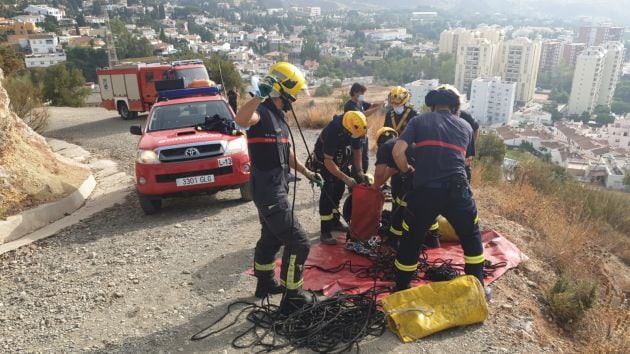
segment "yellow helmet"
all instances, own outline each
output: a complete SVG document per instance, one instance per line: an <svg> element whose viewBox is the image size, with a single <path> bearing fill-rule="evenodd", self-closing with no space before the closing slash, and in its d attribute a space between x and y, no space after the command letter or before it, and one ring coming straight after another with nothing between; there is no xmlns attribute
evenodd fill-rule
<svg viewBox="0 0 630 354"><path fill-rule="evenodd" d="M377 146L379 146L384 143L393 138L397 138L398 134L396 130L390 127L382 127L377 131L376 136L376 140Z"/></svg>
<svg viewBox="0 0 630 354"><path fill-rule="evenodd" d="M270 69L268 74L278 81L273 85L273 90L281 94L286 94L290 100L295 101L298 93L305 85L305 81L303 73L296 67L292 64L285 62L276 62Z"/></svg>
<svg viewBox="0 0 630 354"><path fill-rule="evenodd" d="M409 100L411 96L408 90L405 88L401 86L397 86L393 88L392 88L388 96L388 100L389 104L396 105L405 105Z"/></svg>
<svg viewBox="0 0 630 354"><path fill-rule="evenodd" d="M358 111L348 111L343 115L342 124L345 129L354 137L363 137L367 132L367 120L365 116L362 112Z"/></svg>

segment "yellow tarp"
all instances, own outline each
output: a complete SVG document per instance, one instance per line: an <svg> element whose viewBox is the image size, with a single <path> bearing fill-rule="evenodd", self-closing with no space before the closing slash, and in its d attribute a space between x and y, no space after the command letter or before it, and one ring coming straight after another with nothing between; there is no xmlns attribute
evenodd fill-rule
<svg viewBox="0 0 630 354"><path fill-rule="evenodd" d="M448 328L482 322L487 319L488 310L483 287L475 277L467 275L459 277L450 281L440 282L435 282L392 294L382 299L382 304L387 317L388 327L406 343L419 339Z"/></svg>

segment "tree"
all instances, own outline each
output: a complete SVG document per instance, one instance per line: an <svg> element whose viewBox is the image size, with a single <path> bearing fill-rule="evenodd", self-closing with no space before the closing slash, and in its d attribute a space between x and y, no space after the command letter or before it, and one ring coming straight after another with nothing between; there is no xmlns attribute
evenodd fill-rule
<svg viewBox="0 0 630 354"><path fill-rule="evenodd" d="M549 95L549 99L559 103L568 103L569 98L569 94L565 91L561 90L553 89Z"/></svg>
<svg viewBox="0 0 630 354"><path fill-rule="evenodd" d="M103 5L101 1L102 0L97 0L93 1L91 12L94 16L100 16L103 14L102 5Z"/></svg>
<svg viewBox="0 0 630 354"><path fill-rule="evenodd" d="M166 18L165 9L164 5L161 3L158 7L158 18L162 20Z"/></svg>
<svg viewBox="0 0 630 354"><path fill-rule="evenodd" d="M10 46L0 46L0 67L3 71L5 76L10 76L23 69L24 69L24 59L23 55L17 52Z"/></svg>
<svg viewBox="0 0 630 354"><path fill-rule="evenodd" d="M551 117L553 122L559 121L562 117L562 115L558 110L558 104L555 102L551 101L544 104L542 110L546 112L551 113Z"/></svg>
<svg viewBox="0 0 630 354"><path fill-rule="evenodd" d="M329 86L327 84L323 83L315 90L315 96L318 97L327 97L331 95L333 91L333 89Z"/></svg>
<svg viewBox="0 0 630 354"><path fill-rule="evenodd" d="M601 126L609 124L614 122L615 118L614 117L611 113L609 107L601 105L599 105L594 108L595 120L597 124Z"/></svg>
<svg viewBox="0 0 630 354"><path fill-rule="evenodd" d="M629 188L630 190L630 169L628 169L624 171L623 185L624 184L628 190Z"/></svg>
<svg viewBox="0 0 630 354"><path fill-rule="evenodd" d="M506 151L506 147L504 142L499 135L492 133L480 135L476 145L477 152L477 156L481 159L489 161L495 164L502 164L505 156Z"/></svg>
<svg viewBox="0 0 630 354"><path fill-rule="evenodd" d="M455 73L455 68L456 62L455 57L451 54L443 53L438 56L438 61L440 64L438 75L437 77L441 83L454 83Z"/></svg>
<svg viewBox="0 0 630 354"><path fill-rule="evenodd" d="M45 70L42 81L43 85L43 93L44 99L51 101L52 105L59 106L67 106L74 107L83 106L86 98L90 90L84 87L85 80L79 69L74 69L68 70L65 64L58 64L49 67Z"/></svg>
<svg viewBox="0 0 630 354"><path fill-rule="evenodd" d="M300 56L300 57L303 62L307 60L320 60L320 48L316 38L314 36L310 36L305 39Z"/></svg>
<svg viewBox="0 0 630 354"><path fill-rule="evenodd" d="M585 111L579 116L579 121L582 121L584 123L588 123L591 119L591 114L589 112Z"/></svg>
<svg viewBox="0 0 630 354"><path fill-rule="evenodd" d="M43 132L47 126L49 114L43 105L42 92L40 87L34 84L26 74L22 76L16 76L8 77L2 82L10 99L10 108L15 113L30 127L35 131L39 133Z"/></svg>
<svg viewBox="0 0 630 354"><path fill-rule="evenodd" d="M57 20L54 16L46 15L43 23L38 23L37 26L43 28L44 32L48 32L57 33L59 30L59 24Z"/></svg>
<svg viewBox="0 0 630 354"><path fill-rule="evenodd" d="M86 26L86 24L85 17L81 13L77 15L75 19L77 26L81 27Z"/></svg>
<svg viewBox="0 0 630 354"><path fill-rule="evenodd" d="M96 68L106 67L108 65L107 54L104 49L99 49L79 47L68 47L66 50L67 60L66 64L71 68L80 69L86 81L96 82L97 79L96 74Z"/></svg>
<svg viewBox="0 0 630 354"><path fill-rule="evenodd" d="M223 84L226 89L235 88L237 91L241 89L242 81L240 74L232 62L228 60L224 57L218 54L215 54L208 58L203 59L205 65L208 70L210 79L219 84Z"/></svg>

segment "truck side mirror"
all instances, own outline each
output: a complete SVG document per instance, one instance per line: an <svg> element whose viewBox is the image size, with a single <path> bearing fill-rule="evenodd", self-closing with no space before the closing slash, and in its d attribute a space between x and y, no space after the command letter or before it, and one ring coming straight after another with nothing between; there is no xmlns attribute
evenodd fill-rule
<svg viewBox="0 0 630 354"><path fill-rule="evenodd" d="M131 125L129 129L131 134L136 135L142 135L142 129L140 125Z"/></svg>

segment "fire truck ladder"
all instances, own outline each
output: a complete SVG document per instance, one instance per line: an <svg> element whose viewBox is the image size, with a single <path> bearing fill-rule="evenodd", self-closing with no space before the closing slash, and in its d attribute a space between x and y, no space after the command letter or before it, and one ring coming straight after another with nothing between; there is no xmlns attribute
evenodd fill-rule
<svg viewBox="0 0 630 354"><path fill-rule="evenodd" d="M106 43L108 59L108 67L114 67L118 62L117 54L115 44L115 40L113 36L110 24L110 19L108 10L107 12L106 10L107 20Z"/></svg>

